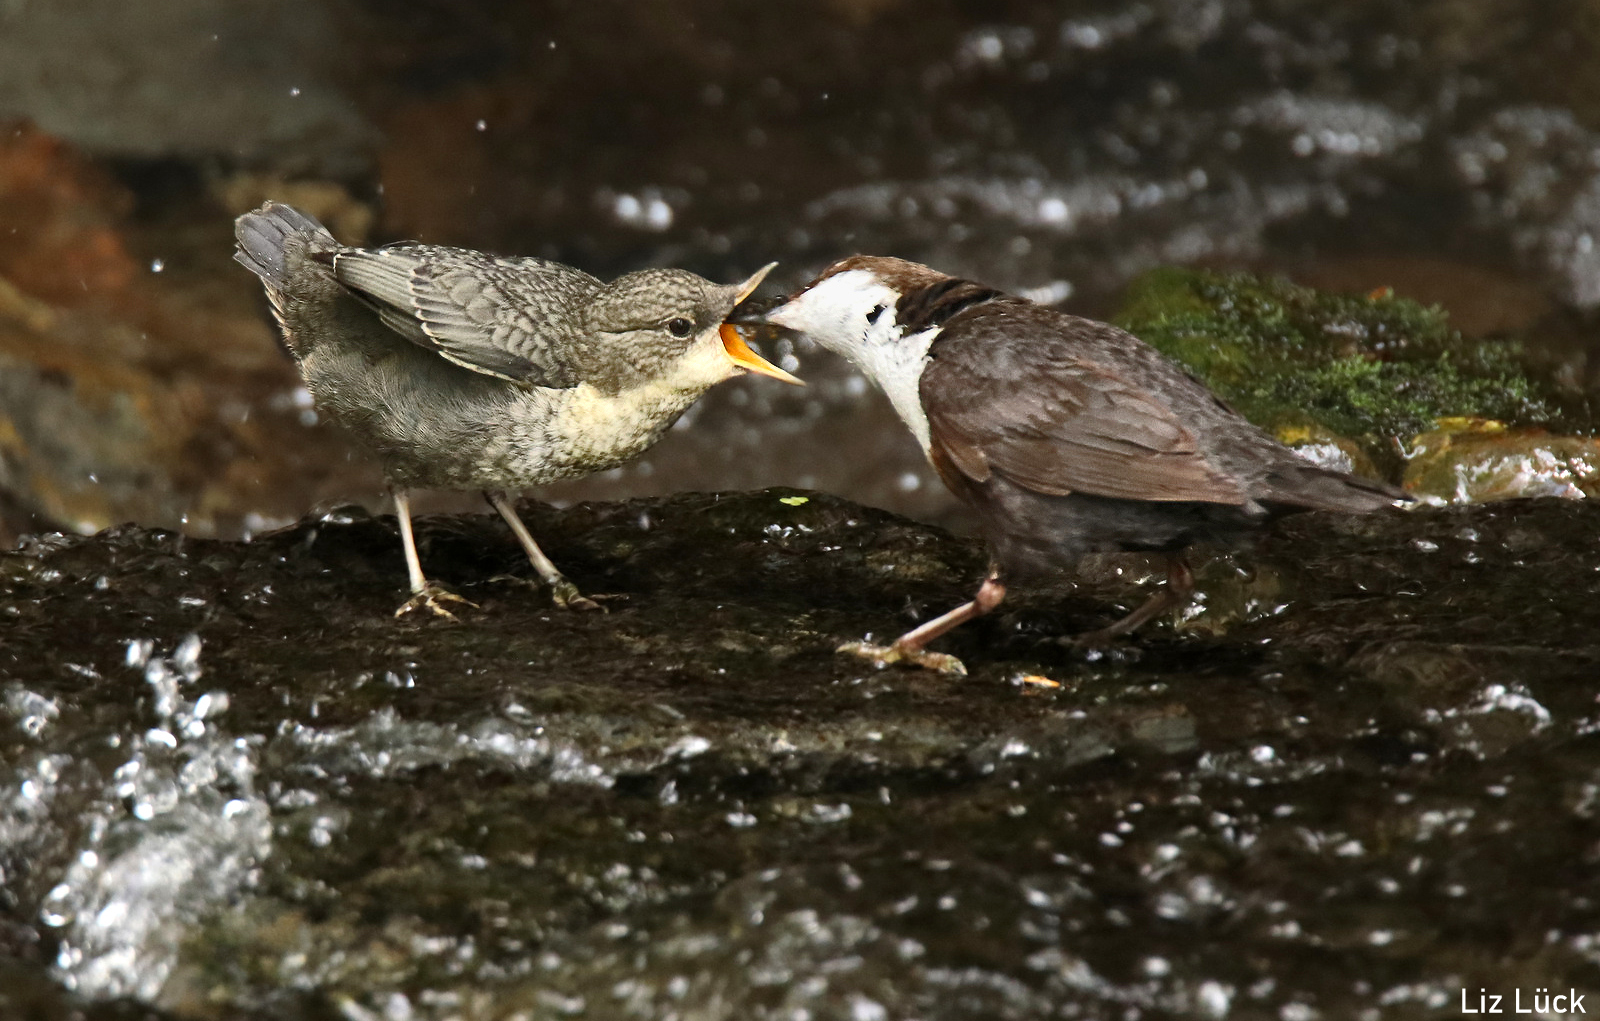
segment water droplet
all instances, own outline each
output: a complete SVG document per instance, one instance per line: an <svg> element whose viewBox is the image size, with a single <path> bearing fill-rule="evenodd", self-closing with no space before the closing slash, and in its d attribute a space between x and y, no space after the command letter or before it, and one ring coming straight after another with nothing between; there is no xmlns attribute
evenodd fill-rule
<svg viewBox="0 0 1600 1021"><path fill-rule="evenodd" d="M198 634L191 633L182 640L174 654L171 662L187 675L192 673L198 677L198 664L201 648L201 640Z"/></svg>
<svg viewBox="0 0 1600 1021"><path fill-rule="evenodd" d="M1196 990L1196 1003L1206 1017L1221 1018L1228 1014L1233 994L1233 987L1214 980L1206 980Z"/></svg>
<svg viewBox="0 0 1600 1021"><path fill-rule="evenodd" d="M126 665L132 668L141 668L145 666L153 652L154 642L150 639L129 639L126 646L125 659Z"/></svg>

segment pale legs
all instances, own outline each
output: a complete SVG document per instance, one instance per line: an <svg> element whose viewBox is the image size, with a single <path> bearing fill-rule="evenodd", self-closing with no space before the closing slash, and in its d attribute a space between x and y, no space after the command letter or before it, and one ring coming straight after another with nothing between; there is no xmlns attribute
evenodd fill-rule
<svg viewBox="0 0 1600 1021"><path fill-rule="evenodd" d="M411 598L394 613L397 618L417 609L426 608L436 615L451 619L456 618L444 604L450 601L476 608L476 604L427 579L422 570L413 532L408 491L393 487L392 494L398 520L412 594Z"/></svg>
<svg viewBox="0 0 1600 1021"><path fill-rule="evenodd" d="M558 607L588 610L600 610L599 604L581 594L575 585L562 574L542 551L518 515L509 497L503 492L485 490L483 494L488 502L504 519L518 540L531 564L544 582L551 588L553 600Z"/></svg>

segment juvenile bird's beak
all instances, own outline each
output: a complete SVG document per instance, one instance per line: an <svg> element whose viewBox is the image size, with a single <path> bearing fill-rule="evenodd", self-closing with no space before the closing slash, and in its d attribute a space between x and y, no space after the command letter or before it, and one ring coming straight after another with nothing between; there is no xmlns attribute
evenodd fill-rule
<svg viewBox="0 0 1600 1021"><path fill-rule="evenodd" d="M804 381L769 362L748 346L734 325L723 323L719 328L719 334L726 352L732 362L745 370L765 375L794 385L805 386Z"/></svg>
<svg viewBox="0 0 1600 1021"><path fill-rule="evenodd" d="M734 304L737 305L751 295L770 272L778 263L772 262L761 268L740 286L735 298Z"/></svg>
<svg viewBox="0 0 1600 1021"><path fill-rule="evenodd" d="M769 362L749 347L739 332L730 321L725 321L719 328L719 335L728 356L734 364L748 371L768 376L794 385L805 386L803 381ZM737 308L752 294L777 263L770 263L755 273L737 289L733 305ZM740 317L741 322L753 321ZM733 319L731 312L729 318Z"/></svg>

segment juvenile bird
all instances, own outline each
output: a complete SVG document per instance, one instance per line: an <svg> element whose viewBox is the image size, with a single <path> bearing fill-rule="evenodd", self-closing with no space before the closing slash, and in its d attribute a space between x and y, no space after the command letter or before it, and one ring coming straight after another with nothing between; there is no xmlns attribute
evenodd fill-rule
<svg viewBox="0 0 1600 1021"><path fill-rule="evenodd" d="M855 643L840 648L881 665L900 662L964 674L956 658L926 650L927 643L1000 604L1007 583L1071 569L1086 552L1153 551L1169 553L1168 581L1161 591L1120 621L1079 641L1102 643L1190 600L1194 583L1181 552L1195 542L1231 544L1275 515L1304 508L1364 513L1409 498L1389 485L1316 466L1240 417L1192 376L1138 339L1114 326L1073 316L912 262L856 255L835 263L797 294L778 303L753 302L733 314L734 322L768 322L799 332L848 359L886 394L946 485L975 511L992 563L972 601L907 633L887 647Z"/></svg>
<svg viewBox="0 0 1600 1021"><path fill-rule="evenodd" d="M444 602L468 602L424 576L415 545L408 494L413 489L480 490L508 524L559 607L596 608L545 556L512 507L508 491L611 469L642 453L709 387L746 370L797 383L801 382L751 350L723 320L772 268L763 268L741 284L720 286L684 270L650 269L627 274L608 284L572 267L536 258L499 257L469 250L411 243L368 249L341 246L318 221L284 204L270 202L236 220L237 260L261 278L288 347L317 406L330 414L379 457L393 493L412 593L397 615L421 608L452 617Z"/></svg>

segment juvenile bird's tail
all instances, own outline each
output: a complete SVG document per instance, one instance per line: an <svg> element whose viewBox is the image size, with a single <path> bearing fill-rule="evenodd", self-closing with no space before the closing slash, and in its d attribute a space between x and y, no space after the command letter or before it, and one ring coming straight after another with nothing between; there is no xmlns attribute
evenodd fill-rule
<svg viewBox="0 0 1600 1021"><path fill-rule="evenodd" d="M237 249L233 258L262 279L276 303L280 294L287 290L295 267L290 249L296 249L295 254L335 250L340 246L319 221L288 205L269 201L257 210L240 216L236 221Z"/></svg>

